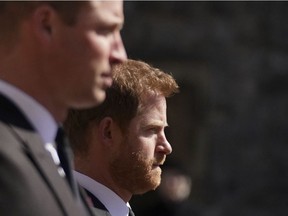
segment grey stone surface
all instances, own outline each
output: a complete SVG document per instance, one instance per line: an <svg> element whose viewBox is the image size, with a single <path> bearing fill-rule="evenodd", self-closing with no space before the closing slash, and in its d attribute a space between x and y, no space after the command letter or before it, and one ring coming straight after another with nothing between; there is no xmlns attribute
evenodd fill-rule
<svg viewBox="0 0 288 216"><path fill-rule="evenodd" d="M126 18L123 37L130 58L141 59L174 75L179 83L181 92L169 100L168 115L169 127L168 134L174 150L171 157L186 166L194 180L191 202L204 206L203 215L212 216L288 216L288 74L288 2L205 2L181 2L177 1L167 2L149 2L127 1L125 5L125 14ZM141 196L141 202L145 207L145 196ZM141 214L140 209L137 215Z"/></svg>

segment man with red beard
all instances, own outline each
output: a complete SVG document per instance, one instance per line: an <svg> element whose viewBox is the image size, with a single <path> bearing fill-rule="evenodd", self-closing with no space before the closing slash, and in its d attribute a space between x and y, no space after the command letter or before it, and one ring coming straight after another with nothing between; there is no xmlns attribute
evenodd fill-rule
<svg viewBox="0 0 288 216"><path fill-rule="evenodd" d="M178 92L178 85L172 76L148 65L141 61L129 60L121 64L115 66L113 70L113 83L112 87L108 89L106 99L103 104L97 107L83 110L71 110L64 125L72 146L75 156L75 169L74 174L80 185L86 190L94 205L95 211L104 215L119 216L124 216L133 215L130 211L129 201L134 194L142 194L148 191L156 189L159 185L161 180L161 170L160 166L164 163L166 156L171 153L172 149L166 138L164 130L168 125L166 115L166 98Z"/></svg>

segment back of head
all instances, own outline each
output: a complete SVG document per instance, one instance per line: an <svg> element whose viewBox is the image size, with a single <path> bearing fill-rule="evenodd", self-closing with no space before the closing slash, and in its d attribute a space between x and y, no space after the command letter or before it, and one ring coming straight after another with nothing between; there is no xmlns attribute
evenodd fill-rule
<svg viewBox="0 0 288 216"><path fill-rule="evenodd" d="M77 151L84 152L87 150L87 146L83 142L85 139L88 127L92 122L98 124L104 117L111 117L120 127L124 133L130 122L141 110L142 101L146 98L147 95L156 94L162 95L165 97L169 97L174 93L178 92L178 85L172 76L141 61L131 60L127 60L126 62L116 65L113 69L113 85L107 90L105 101L100 105L91 109L81 110L70 110L68 117L64 125L71 141L72 147Z"/></svg>

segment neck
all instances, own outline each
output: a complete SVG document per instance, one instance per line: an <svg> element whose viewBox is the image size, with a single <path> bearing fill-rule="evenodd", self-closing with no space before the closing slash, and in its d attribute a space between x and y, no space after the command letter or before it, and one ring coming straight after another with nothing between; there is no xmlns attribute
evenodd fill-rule
<svg viewBox="0 0 288 216"><path fill-rule="evenodd" d="M105 186L111 190L119 196L125 203L129 202L132 197L132 193L118 185L116 182L114 182L109 172L109 167L105 166L104 163L99 161L90 163L92 162L91 161L87 162L87 161L89 157L85 157L85 159L80 159L75 153L75 162L75 170L93 179L99 183ZM99 158L98 155L94 155L93 158ZM88 164L93 164L93 166L89 166Z"/></svg>

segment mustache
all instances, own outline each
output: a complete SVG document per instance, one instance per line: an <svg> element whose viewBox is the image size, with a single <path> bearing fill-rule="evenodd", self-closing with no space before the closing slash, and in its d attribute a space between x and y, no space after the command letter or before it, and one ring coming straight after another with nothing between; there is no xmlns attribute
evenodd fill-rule
<svg viewBox="0 0 288 216"><path fill-rule="evenodd" d="M153 159L152 163L153 161L153 165L163 165L165 163L166 159L166 155L165 154L161 155L156 156L156 157L157 158Z"/></svg>
<svg viewBox="0 0 288 216"><path fill-rule="evenodd" d="M144 157L140 151L136 151L138 152L132 152L131 156L133 156L131 157L135 159L133 160L145 162L148 165L146 166L151 166L158 165L156 166L163 165L165 163L166 159L166 154L158 154L152 159L147 159L147 157Z"/></svg>

